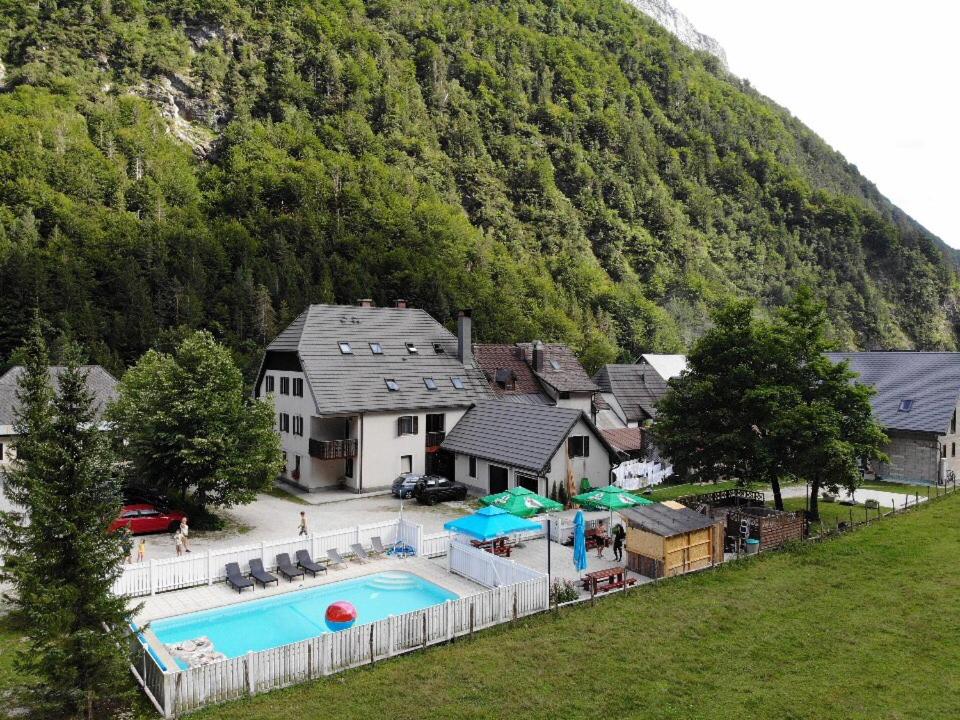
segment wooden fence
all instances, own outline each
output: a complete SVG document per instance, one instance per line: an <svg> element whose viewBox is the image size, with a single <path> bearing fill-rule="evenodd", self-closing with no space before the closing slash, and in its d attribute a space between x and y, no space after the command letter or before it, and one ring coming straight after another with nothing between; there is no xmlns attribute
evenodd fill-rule
<svg viewBox="0 0 960 720"><path fill-rule="evenodd" d="M531 570L529 579L423 609L334 633L328 633L306 640L200 667L163 672L146 646L135 639L132 646L131 667L166 719L210 705L249 696L321 677L436 644L485 628L549 609L549 590L546 576Z"/></svg>
<svg viewBox="0 0 960 720"><path fill-rule="evenodd" d="M268 570L276 569L276 554L287 553L293 559L297 550L308 550L314 559L324 559L331 548L346 556L352 555L351 544L358 543L369 549L373 537L379 536L385 545L399 541L412 547L420 555L423 542L422 526L403 520L392 521L358 526L329 532L233 547L127 565L114 585L114 593L131 597L147 595L201 585L206 585L225 580L225 565L234 561L244 569L251 559L261 559Z"/></svg>

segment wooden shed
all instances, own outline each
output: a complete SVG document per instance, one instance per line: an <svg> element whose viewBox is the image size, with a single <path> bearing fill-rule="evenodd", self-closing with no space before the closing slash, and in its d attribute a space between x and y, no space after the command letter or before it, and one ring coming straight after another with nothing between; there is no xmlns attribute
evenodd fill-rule
<svg viewBox="0 0 960 720"><path fill-rule="evenodd" d="M627 564L630 570L646 576L656 578L673 576L709 567L724 562L724 521L703 515L675 502L665 502L638 506L618 511L627 523L626 538Z"/></svg>

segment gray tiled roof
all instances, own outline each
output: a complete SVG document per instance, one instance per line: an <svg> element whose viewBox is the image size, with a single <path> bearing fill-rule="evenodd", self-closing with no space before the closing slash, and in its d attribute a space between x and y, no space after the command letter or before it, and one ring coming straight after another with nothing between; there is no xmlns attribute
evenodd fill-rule
<svg viewBox="0 0 960 720"><path fill-rule="evenodd" d="M544 357L543 370L539 372L534 371L534 375L542 381L560 392L593 392L597 391L597 386L588 375L574 352L568 346L561 344L544 344ZM517 343L517 347L522 350L528 362L532 363L534 343ZM557 368L552 367L551 361L555 361Z"/></svg>
<svg viewBox="0 0 960 720"><path fill-rule="evenodd" d="M651 533L664 537L671 537L678 534L699 530L710 527L722 521L704 515L688 508L676 509L660 503L637 506L618 511L627 521L630 526L643 529Z"/></svg>
<svg viewBox="0 0 960 720"><path fill-rule="evenodd" d="M667 390L666 382L653 369L631 364L609 364L602 367L595 376L594 380L602 392L611 393L623 409L628 421L639 422L656 416L655 404Z"/></svg>
<svg viewBox="0 0 960 720"><path fill-rule="evenodd" d="M93 395L97 418L101 416L108 402L117 397L117 380L101 366L97 365L81 366L87 373L87 386ZM13 425L15 421L15 409L17 405L16 393L18 380L25 369L21 366L14 366L0 377L0 425ZM58 388L59 382L58 378L65 368L61 366L51 366L49 370L51 386Z"/></svg>
<svg viewBox="0 0 960 720"><path fill-rule="evenodd" d="M297 351L319 415L336 415L360 412L462 407L489 396L486 380L475 362L465 366L457 360L457 338L423 310L410 308L372 308L356 306L311 305L267 347L268 351ZM342 354L338 346L342 340L351 343L352 354ZM397 392L388 391L385 379L394 379L400 387ZM452 377L462 378L465 388L457 390L450 381ZM438 390L428 390L423 378L434 378ZM379 343L384 351L381 355L372 354L370 343ZM408 341L416 346L417 352L412 354L405 348ZM436 342L444 351L438 354L433 347Z"/></svg>
<svg viewBox="0 0 960 720"><path fill-rule="evenodd" d="M929 432L944 434L948 432L952 416L960 396L960 352L927 352L903 351L899 352L860 352L828 353L828 357L835 362L845 359L849 361L851 369L859 374L859 382L873 386L877 392L871 402L875 417L880 424L889 429ZM902 400L913 400L912 407L907 413L899 410Z"/></svg>
<svg viewBox="0 0 960 720"><path fill-rule="evenodd" d="M616 454L585 414L575 409L499 400L489 400L476 403L447 435L441 446L445 449L536 472L543 472L577 421L582 418L591 429L605 451L615 459Z"/></svg>

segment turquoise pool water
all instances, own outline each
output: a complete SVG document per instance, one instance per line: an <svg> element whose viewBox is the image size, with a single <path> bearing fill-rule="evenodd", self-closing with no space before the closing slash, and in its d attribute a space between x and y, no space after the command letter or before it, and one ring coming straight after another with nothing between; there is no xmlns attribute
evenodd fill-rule
<svg viewBox="0 0 960 720"><path fill-rule="evenodd" d="M329 632L324 620L326 608L335 601L346 600L354 604L358 614L356 625L372 623L392 615L398 615L456 599L457 595L411 573L390 571L257 600L246 601L225 607L168 618L151 623L150 627L161 642L170 645L205 636L211 640L215 649L231 658L299 641Z"/></svg>

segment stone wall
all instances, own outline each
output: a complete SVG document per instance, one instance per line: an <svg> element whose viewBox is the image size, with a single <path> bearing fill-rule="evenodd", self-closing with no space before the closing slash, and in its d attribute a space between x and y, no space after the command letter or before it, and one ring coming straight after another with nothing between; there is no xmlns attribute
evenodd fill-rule
<svg viewBox="0 0 960 720"><path fill-rule="evenodd" d="M904 480L934 483L938 482L940 445L937 437L925 434L888 431L890 442L884 449L890 460L886 463L879 463L878 475L885 480Z"/></svg>

